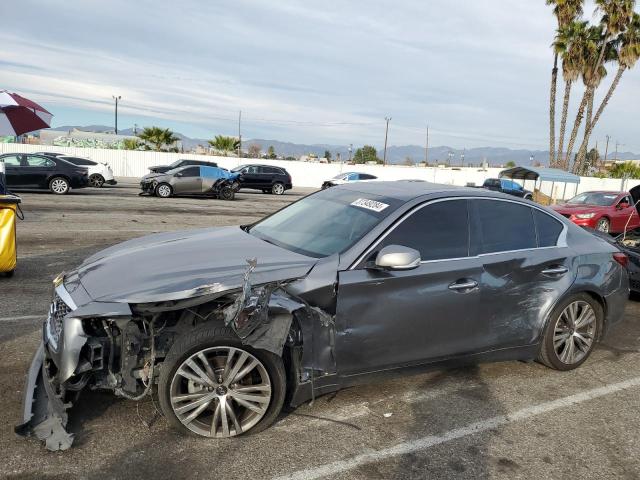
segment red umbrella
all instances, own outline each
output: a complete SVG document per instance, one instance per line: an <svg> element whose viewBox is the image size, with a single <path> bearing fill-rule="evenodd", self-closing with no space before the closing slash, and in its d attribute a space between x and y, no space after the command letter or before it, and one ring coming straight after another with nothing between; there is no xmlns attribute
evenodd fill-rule
<svg viewBox="0 0 640 480"><path fill-rule="evenodd" d="M15 93L11 93L5 90L0 90L0 135L18 136L28 132L50 127L51 120L53 115L41 106L30 100Z"/></svg>

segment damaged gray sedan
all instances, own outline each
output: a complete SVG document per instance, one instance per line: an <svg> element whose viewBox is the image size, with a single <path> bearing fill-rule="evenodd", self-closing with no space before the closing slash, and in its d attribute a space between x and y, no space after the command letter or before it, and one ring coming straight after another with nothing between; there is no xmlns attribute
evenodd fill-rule
<svg viewBox="0 0 640 480"><path fill-rule="evenodd" d="M51 450L69 448L74 436L65 430L71 407L86 389L109 390L122 397L138 401L156 389L162 410L172 427L204 437L228 437L260 431L273 423L284 405L294 407L323 394L387 374L484 361L537 360L554 369L570 370L585 362L598 340L622 317L628 290L625 255L609 244L534 203L493 192L421 183L373 182L341 186L317 192L252 225L158 234L131 240L98 253L54 281L55 293L43 330L43 340L30 367L25 392L23 423L15 429L19 434L38 436Z"/></svg>

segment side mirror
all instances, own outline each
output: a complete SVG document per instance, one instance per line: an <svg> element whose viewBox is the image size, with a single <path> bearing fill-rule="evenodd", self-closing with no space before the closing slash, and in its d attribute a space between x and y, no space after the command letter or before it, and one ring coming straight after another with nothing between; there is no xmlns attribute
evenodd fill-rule
<svg viewBox="0 0 640 480"><path fill-rule="evenodd" d="M388 270L408 270L416 268L420 265L421 259L420 254L417 250L407 247L399 245L388 245L380 250L375 260L375 267L379 269Z"/></svg>
<svg viewBox="0 0 640 480"><path fill-rule="evenodd" d="M174 175L177 177L183 177L183 173L181 172L179 172Z"/></svg>

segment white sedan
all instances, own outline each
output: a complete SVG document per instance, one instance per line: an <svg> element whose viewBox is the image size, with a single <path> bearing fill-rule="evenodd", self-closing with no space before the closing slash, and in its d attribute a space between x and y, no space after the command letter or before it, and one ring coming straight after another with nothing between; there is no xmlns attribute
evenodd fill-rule
<svg viewBox="0 0 640 480"><path fill-rule="evenodd" d="M357 172L346 172L340 174L336 176L331 179L324 181L321 188L324 189L334 186L349 183L363 181L370 181L379 179L376 176L369 174Z"/></svg>
<svg viewBox="0 0 640 480"><path fill-rule="evenodd" d="M63 156L59 156L59 158L75 165L87 168L89 176L89 185L93 187L100 188L105 184L112 185L116 185L117 182L114 178L112 168L106 163L101 163L83 157Z"/></svg>

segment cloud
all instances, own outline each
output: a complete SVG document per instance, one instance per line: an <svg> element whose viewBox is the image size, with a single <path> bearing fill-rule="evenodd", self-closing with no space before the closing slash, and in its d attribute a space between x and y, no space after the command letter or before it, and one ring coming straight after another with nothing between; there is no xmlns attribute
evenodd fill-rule
<svg viewBox="0 0 640 480"><path fill-rule="evenodd" d="M378 0L363 3L328 0L319 4L289 0L274 2L243 0L215 2L152 0L134 2L71 0L59 3L30 0L4 0L0 13L19 10L30 22L6 22L0 32L0 60L3 70L3 87L31 95L55 110L55 106L98 112L112 111L111 94L122 95L121 111L125 115L150 117L209 129L214 133L233 124L241 109L249 137L263 137L267 132L285 140L315 143L382 143L385 116L393 116L389 134L391 144L421 143L426 123L431 124L434 143L468 147L494 144L546 148L548 112L548 88L552 56L549 48L554 26L550 11L543 3L526 0L484 0L457 2L407 0L401 4ZM638 87L638 73L629 71L595 135L615 132L630 149L635 140L631 119L632 85Z"/></svg>

